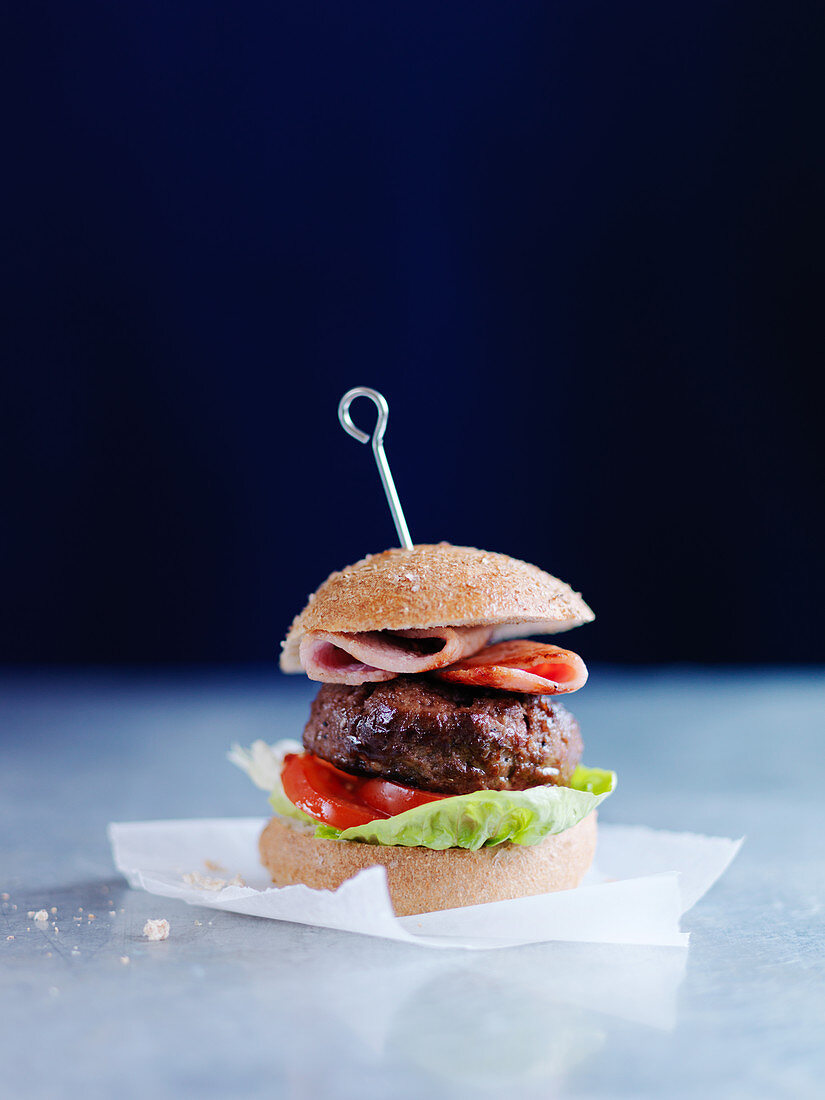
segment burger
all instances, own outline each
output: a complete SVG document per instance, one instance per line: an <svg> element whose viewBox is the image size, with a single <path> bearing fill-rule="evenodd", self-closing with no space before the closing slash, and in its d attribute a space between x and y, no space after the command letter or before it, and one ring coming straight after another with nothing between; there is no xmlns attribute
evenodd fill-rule
<svg viewBox="0 0 825 1100"><path fill-rule="evenodd" d="M595 618L584 600L564 582L528 563L500 554L442 543L387 550L330 575L295 618L282 645L280 669L321 683L301 739L233 748L229 757L269 794L274 815L260 835L260 858L278 887L300 883L315 889L334 889L365 867L384 866L395 913L407 915L575 888L590 866L596 845L598 804L615 788L615 774L581 764L583 746L578 722L558 698L585 685L588 672L578 653L528 637L563 632Z"/></svg>

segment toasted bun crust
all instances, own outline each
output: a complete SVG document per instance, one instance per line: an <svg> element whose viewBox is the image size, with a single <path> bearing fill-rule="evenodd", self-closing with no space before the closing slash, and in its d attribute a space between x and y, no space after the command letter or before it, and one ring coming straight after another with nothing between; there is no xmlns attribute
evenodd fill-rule
<svg viewBox="0 0 825 1100"><path fill-rule="evenodd" d="M368 866L383 865L386 869L390 895L396 915L402 916L516 898L577 887L592 862L596 846L597 820L595 810L573 827L530 847L508 843L474 852L462 849L434 850L418 847L393 847L346 841L314 839L312 826L275 816L263 830L259 844L261 859L276 886L303 884L315 889L336 889L347 879Z"/></svg>
<svg viewBox="0 0 825 1100"><path fill-rule="evenodd" d="M300 672L299 647L304 633L316 630L351 633L380 630L426 629L443 626L495 625L494 639L560 632L593 620L593 612L569 585L533 565L502 554L444 543L383 551L330 575L292 624L283 645L279 667L285 672Z"/></svg>

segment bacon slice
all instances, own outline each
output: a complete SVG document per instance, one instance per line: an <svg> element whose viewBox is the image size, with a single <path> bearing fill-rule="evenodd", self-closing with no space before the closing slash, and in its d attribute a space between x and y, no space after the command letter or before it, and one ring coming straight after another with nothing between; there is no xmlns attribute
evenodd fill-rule
<svg viewBox="0 0 825 1100"><path fill-rule="evenodd" d="M527 640L513 640L489 646L476 655L435 672L435 676L447 681L523 693L552 694L572 692L582 687L588 678L587 669L580 655L556 646Z"/></svg>
<svg viewBox="0 0 825 1100"><path fill-rule="evenodd" d="M383 631L352 633L309 632L303 637L300 647L300 661L308 677L316 681L349 684L384 681L403 673L412 674L431 671L451 664L470 654L476 653L485 646L492 632L491 627L443 627L424 630Z"/></svg>
<svg viewBox="0 0 825 1100"><path fill-rule="evenodd" d="M309 679L316 681L355 685L367 682L378 682L396 678L396 673L371 666L360 661L347 652L336 643L339 636L313 631L302 638L300 646L300 661Z"/></svg>

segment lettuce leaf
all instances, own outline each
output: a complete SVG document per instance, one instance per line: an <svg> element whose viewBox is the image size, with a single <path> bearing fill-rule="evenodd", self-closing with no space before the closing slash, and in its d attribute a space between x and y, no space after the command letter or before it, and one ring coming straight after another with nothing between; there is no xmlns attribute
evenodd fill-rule
<svg viewBox="0 0 825 1100"><path fill-rule="evenodd" d="M549 835L562 832L578 823L615 789L616 777L613 772L579 766L573 774L570 787L547 785L520 791L480 791L425 804L389 818L376 820L365 825L342 830L319 824L315 834L316 838L333 839L399 846L420 846L440 850L456 847L474 850L507 842L533 846Z"/></svg>

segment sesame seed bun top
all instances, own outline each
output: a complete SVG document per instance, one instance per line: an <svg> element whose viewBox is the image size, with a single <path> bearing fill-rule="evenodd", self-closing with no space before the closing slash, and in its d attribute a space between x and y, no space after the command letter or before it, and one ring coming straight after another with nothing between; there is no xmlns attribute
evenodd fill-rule
<svg viewBox="0 0 825 1100"><path fill-rule="evenodd" d="M593 620L595 614L569 585L529 563L497 553L442 543L435 545L416 545L412 549L396 548L368 556L345 569L331 574L310 598L306 608L294 619L283 645L280 663L283 672L300 672L299 646L306 632L354 633L383 630L427 629L443 626L494 625L494 639L560 632Z"/></svg>

